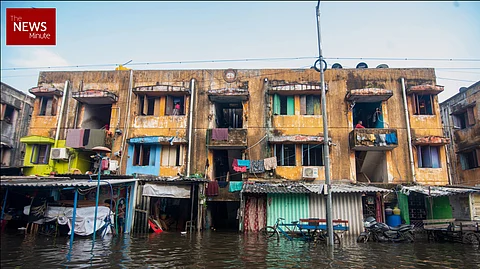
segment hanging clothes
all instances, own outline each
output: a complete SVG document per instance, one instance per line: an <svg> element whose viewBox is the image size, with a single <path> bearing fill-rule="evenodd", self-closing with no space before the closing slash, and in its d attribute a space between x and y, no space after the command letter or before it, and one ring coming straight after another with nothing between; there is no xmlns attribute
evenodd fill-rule
<svg viewBox="0 0 480 269"><path fill-rule="evenodd" d="M219 187L218 181L215 180L213 181L208 182L207 187L205 192L206 194L206 196L216 196L218 195Z"/></svg>
<svg viewBox="0 0 480 269"><path fill-rule="evenodd" d="M378 143L379 141L379 146L386 146L386 134L379 134L378 137L379 135L379 139Z"/></svg>
<svg viewBox="0 0 480 269"><path fill-rule="evenodd" d="M265 160L253 160L249 162L251 163L251 165L250 169L250 173L263 173L265 172L264 161Z"/></svg>
<svg viewBox="0 0 480 269"><path fill-rule="evenodd" d="M232 167L235 172L247 172L247 167L245 166L239 166L238 162L240 161L238 159L234 159L232 163Z"/></svg>
<svg viewBox="0 0 480 269"><path fill-rule="evenodd" d="M272 170L276 169L277 165L277 157L275 156L273 157L272 157L264 159L264 166L265 170Z"/></svg>
<svg viewBox="0 0 480 269"><path fill-rule="evenodd" d="M250 168L250 160L239 160L241 159L237 160L238 162L238 166L244 166L248 168Z"/></svg>
<svg viewBox="0 0 480 269"><path fill-rule="evenodd" d="M228 141L228 128L216 128L212 129L212 140L223 141Z"/></svg>
<svg viewBox="0 0 480 269"><path fill-rule="evenodd" d="M234 192L241 191L243 186L243 181L230 181L229 184L229 192Z"/></svg>

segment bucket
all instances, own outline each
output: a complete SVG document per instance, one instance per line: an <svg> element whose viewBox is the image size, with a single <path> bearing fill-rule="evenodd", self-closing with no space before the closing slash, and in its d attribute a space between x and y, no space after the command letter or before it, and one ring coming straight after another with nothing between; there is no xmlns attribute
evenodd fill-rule
<svg viewBox="0 0 480 269"><path fill-rule="evenodd" d="M401 216L399 215L389 215L387 218L387 225L391 226L392 227L396 227L400 225L401 225Z"/></svg>

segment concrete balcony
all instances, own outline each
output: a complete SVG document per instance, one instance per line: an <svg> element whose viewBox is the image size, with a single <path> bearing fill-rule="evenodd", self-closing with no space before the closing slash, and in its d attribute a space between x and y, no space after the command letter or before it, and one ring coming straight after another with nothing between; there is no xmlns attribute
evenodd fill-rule
<svg viewBox="0 0 480 269"><path fill-rule="evenodd" d="M248 88L222 88L220 89L212 89L207 92L210 101L220 103L233 103L238 102L247 101L249 97L249 92Z"/></svg>
<svg viewBox="0 0 480 269"><path fill-rule="evenodd" d="M391 90L379 88L365 88L361 89L353 89L347 92L346 99L347 101L364 102L379 102L388 100L392 95L393 97L393 91Z"/></svg>
<svg viewBox="0 0 480 269"><path fill-rule="evenodd" d="M106 90L96 90L90 89L90 90L75 92L72 93L72 98L73 98L82 103L89 104L112 104L118 101L118 96L115 94Z"/></svg>
<svg viewBox="0 0 480 269"><path fill-rule="evenodd" d="M398 138L396 129L370 128L363 128L361 129L355 129L351 131L349 135L350 145L351 149L359 151L386 151L394 149L398 146Z"/></svg>
<svg viewBox="0 0 480 269"><path fill-rule="evenodd" d="M210 149L245 149L247 146L247 129L232 129L234 128L229 129L225 128L225 130L228 130L228 136L223 138L218 139L214 134L215 131L212 129L207 129L207 144Z"/></svg>

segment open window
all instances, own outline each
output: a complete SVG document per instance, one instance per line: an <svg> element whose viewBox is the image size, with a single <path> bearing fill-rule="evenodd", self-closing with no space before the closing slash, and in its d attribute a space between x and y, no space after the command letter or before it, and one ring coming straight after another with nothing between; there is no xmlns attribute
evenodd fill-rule
<svg viewBox="0 0 480 269"><path fill-rule="evenodd" d="M320 102L320 96L318 95L301 95L300 98L300 114L303 115L321 115Z"/></svg>
<svg viewBox="0 0 480 269"><path fill-rule="evenodd" d="M6 123L10 124L14 121L14 117L15 109L14 107L7 104L1 104L1 116L0 120L4 121Z"/></svg>
<svg viewBox="0 0 480 269"><path fill-rule="evenodd" d="M322 166L324 165L323 158L323 144L303 144L302 147L302 166Z"/></svg>
<svg viewBox="0 0 480 269"><path fill-rule="evenodd" d="M137 143L139 144L135 144L134 149L133 165L136 166L149 166L150 164L151 156L151 152L152 146L147 144L143 144Z"/></svg>
<svg viewBox="0 0 480 269"><path fill-rule="evenodd" d="M455 127L459 127L460 129L464 129L475 124L475 120L474 107L473 107L466 108L468 109L453 114L453 118L454 124Z"/></svg>
<svg viewBox="0 0 480 269"><path fill-rule="evenodd" d="M426 145L424 146L417 146L418 162L418 167L421 168L440 168L440 156L439 158L440 147L438 146L430 146Z"/></svg>
<svg viewBox="0 0 480 269"><path fill-rule="evenodd" d="M243 108L242 103L215 103L216 115L216 126L219 128L243 128Z"/></svg>
<svg viewBox="0 0 480 269"><path fill-rule="evenodd" d="M414 115L434 115L434 111L433 107L434 101L434 95L428 94L422 95L418 94L414 93L416 94L412 94L414 113Z"/></svg>
<svg viewBox="0 0 480 269"><path fill-rule="evenodd" d="M57 104L57 97L55 96L41 96L43 97L39 97L40 101L39 112L38 116L56 116Z"/></svg>
<svg viewBox="0 0 480 269"><path fill-rule="evenodd" d="M166 96L165 115L170 115L174 116L181 115L185 115L185 105L184 100L185 100L184 96L172 96L168 95Z"/></svg>
<svg viewBox="0 0 480 269"><path fill-rule="evenodd" d="M157 103L160 97L156 97L144 95L138 95L139 107L139 115L145 116L154 115L156 110L155 108Z"/></svg>
<svg viewBox="0 0 480 269"><path fill-rule="evenodd" d="M50 148L50 144L35 144L33 145L32 146L32 153L30 161L33 164L48 164L49 158Z"/></svg>
<svg viewBox="0 0 480 269"><path fill-rule="evenodd" d="M294 115L295 113L295 107L294 96L287 96L276 94L275 94L273 98L273 101L274 115Z"/></svg>
<svg viewBox="0 0 480 269"><path fill-rule="evenodd" d="M383 113L381 109L382 107L382 102L359 102L354 104L353 111L353 120L354 126L361 122L362 126L366 128L384 128L384 124Z"/></svg>
<svg viewBox="0 0 480 269"><path fill-rule="evenodd" d="M161 165L164 166L172 166L170 167L177 166L182 166L184 162L183 153L183 147L180 145L174 145L172 146L162 146L162 154Z"/></svg>
<svg viewBox="0 0 480 269"><path fill-rule="evenodd" d="M277 166L296 166L296 155L295 148L296 150L295 144L275 144L274 147L275 156L277 157Z"/></svg>
<svg viewBox="0 0 480 269"><path fill-rule="evenodd" d="M480 167L480 149L477 149L465 152L459 154L462 170L466 170L473 169Z"/></svg>

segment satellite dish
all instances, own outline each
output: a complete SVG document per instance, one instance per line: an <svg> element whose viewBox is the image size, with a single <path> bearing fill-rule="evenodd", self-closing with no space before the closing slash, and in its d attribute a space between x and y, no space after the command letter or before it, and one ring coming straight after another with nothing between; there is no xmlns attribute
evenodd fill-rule
<svg viewBox="0 0 480 269"><path fill-rule="evenodd" d="M359 69L369 68L368 67L368 65L366 63L362 62L358 63L360 64L357 64L356 68Z"/></svg>
<svg viewBox="0 0 480 269"><path fill-rule="evenodd" d="M337 63L335 63L332 65L332 69L342 69L343 68L341 64Z"/></svg>
<svg viewBox="0 0 480 269"><path fill-rule="evenodd" d="M100 153L108 153L112 151L109 148L101 146L95 146L97 147L93 147L92 150L93 151Z"/></svg>
<svg viewBox="0 0 480 269"><path fill-rule="evenodd" d="M386 64L381 64L376 67L377 68L388 68L390 67Z"/></svg>

